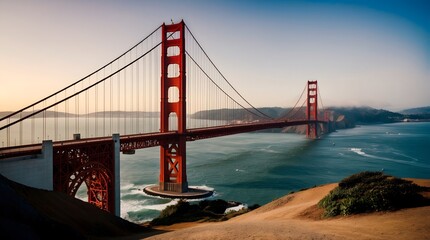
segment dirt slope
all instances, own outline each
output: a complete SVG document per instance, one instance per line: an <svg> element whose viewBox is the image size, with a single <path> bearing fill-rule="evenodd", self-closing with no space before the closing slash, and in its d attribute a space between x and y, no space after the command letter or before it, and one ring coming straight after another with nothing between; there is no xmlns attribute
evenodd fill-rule
<svg viewBox="0 0 430 240"><path fill-rule="evenodd" d="M348 217L340 217L329 219L320 219L321 210L316 207L317 202L338 184L329 184L285 196L251 212L232 219L226 222L197 224L191 227L183 224L186 228L180 229L180 226L165 227L161 229L175 231L153 236L147 239L230 239L234 240L241 239L365 239L379 240L377 239L394 239L416 240L430 239L430 207L411 208L393 212L364 214ZM430 180L416 180L417 185L430 186Z"/></svg>
<svg viewBox="0 0 430 240"><path fill-rule="evenodd" d="M92 205L59 192L55 192L32 188L11 181L0 175L0 239L77 239L94 238L117 237L128 236L153 232L149 229L136 224L132 223L101 210Z"/></svg>
<svg viewBox="0 0 430 240"><path fill-rule="evenodd" d="M160 227L156 230L137 225L112 215L78 199L72 198L62 193L31 188L12 182L0 175L0 239L144 239L286 239L402 239L415 240L430 239L430 207L411 208L393 212L370 214L363 214L350 217L339 217L331 219L320 219L321 210L316 207L317 202L338 184L329 184L288 195L263 206L249 213L237 217L225 222L215 223L184 223L171 226ZM420 185L430 187L430 180L422 179L410 179ZM430 197L430 192L424 194Z"/></svg>

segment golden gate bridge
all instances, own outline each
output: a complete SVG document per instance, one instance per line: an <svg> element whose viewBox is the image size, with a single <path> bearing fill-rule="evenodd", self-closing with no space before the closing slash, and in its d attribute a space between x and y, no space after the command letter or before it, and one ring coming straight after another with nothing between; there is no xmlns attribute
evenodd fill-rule
<svg viewBox="0 0 430 240"><path fill-rule="evenodd" d="M52 189L74 196L81 185L85 183L88 190L88 202L119 216L119 161L120 153L132 153L137 149L160 146L160 172L158 185L147 188L147 193L166 197L201 197L211 193L189 188L186 171L186 142L272 128L281 128L301 125L306 126L306 134L308 138L318 138L323 131L328 131L329 113L323 109L317 81L307 81L300 97L292 108L281 116L274 117L263 110L255 107L236 90L210 58L185 23L163 24L138 43L116 58L87 76L44 98L15 112L11 112L0 118L0 171L2 162L18 160L23 161L41 155L52 160Z"/></svg>

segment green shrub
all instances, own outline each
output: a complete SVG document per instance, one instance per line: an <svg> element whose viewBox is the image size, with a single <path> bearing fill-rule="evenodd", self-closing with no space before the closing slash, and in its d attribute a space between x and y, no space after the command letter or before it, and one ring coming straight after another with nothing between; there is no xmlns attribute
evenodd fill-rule
<svg viewBox="0 0 430 240"><path fill-rule="evenodd" d="M205 200L201 201L197 204L191 204L185 200L181 200L175 205L169 206L163 210L160 214L160 216L152 220L150 224L154 226L157 225L170 225L176 223L182 222L203 221L223 221L247 212L250 210L246 209L235 212L232 212L228 214L224 214L226 209L233 206L238 203L228 202L221 199L217 200ZM253 205L254 209L258 207L258 205Z"/></svg>
<svg viewBox="0 0 430 240"><path fill-rule="evenodd" d="M383 174L382 172L372 172L366 171L348 177L339 182L339 186L332 190L329 194L319 201L318 206L322 207L325 211L324 216L328 217L340 215L348 215L360 213L397 210L403 208L415 207L419 206L430 205L430 201L418 193L430 189L428 188L419 186L409 181Z"/></svg>
<svg viewBox="0 0 430 240"><path fill-rule="evenodd" d="M196 221L204 217L204 216L197 205L190 204L190 203L184 200L180 200L177 204L166 207L162 212L161 210L160 216L156 218L151 221L151 225L170 225L174 223L181 222L187 222Z"/></svg>
<svg viewBox="0 0 430 240"><path fill-rule="evenodd" d="M254 204L248 207L249 210L254 210L260 207L262 207L258 204Z"/></svg>
<svg viewBox="0 0 430 240"><path fill-rule="evenodd" d="M228 207L228 202L221 199L216 199L218 200L204 200L200 202L199 203L199 207L204 211L216 214L224 214L225 211Z"/></svg>

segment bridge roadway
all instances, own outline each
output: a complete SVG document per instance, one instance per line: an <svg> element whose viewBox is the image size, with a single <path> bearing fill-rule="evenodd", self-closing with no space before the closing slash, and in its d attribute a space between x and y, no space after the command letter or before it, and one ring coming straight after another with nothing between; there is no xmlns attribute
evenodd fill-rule
<svg viewBox="0 0 430 240"><path fill-rule="evenodd" d="M292 126L321 123L326 123L325 121L313 120L297 120L293 121L279 120L273 121L257 122L219 126L213 127L188 129L186 133L187 141L192 141L236 134L274 128L280 128ZM160 133L155 133L137 134L120 136L120 151L125 152L137 149L159 146L161 141L175 138L179 135L175 130L170 132ZM0 148L0 159L22 156L41 154L42 148L42 144L33 144L31 145L14 146L12 147ZM91 138L53 142L53 149L57 146L72 145L78 145L88 143L105 143L112 140L112 137L100 137L98 138Z"/></svg>

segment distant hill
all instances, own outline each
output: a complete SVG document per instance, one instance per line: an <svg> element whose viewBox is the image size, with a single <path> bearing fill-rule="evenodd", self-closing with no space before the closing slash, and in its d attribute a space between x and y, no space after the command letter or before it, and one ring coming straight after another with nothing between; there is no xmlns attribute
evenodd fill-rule
<svg viewBox="0 0 430 240"><path fill-rule="evenodd" d="M426 106L428 107L423 107L407 109L406 109L400 112L405 115L405 119L408 119L408 121L430 121L430 106Z"/></svg>
<svg viewBox="0 0 430 240"><path fill-rule="evenodd" d="M197 119L220 120L232 121L235 120L252 121L265 119L256 115L262 115L253 109L217 109L215 110L211 110L199 111L191 115L191 117ZM277 107L266 107L264 108L258 108L259 111L273 118L280 118L288 109Z"/></svg>
<svg viewBox="0 0 430 240"><path fill-rule="evenodd" d="M126 116L127 117L159 117L160 113L158 112L141 112L133 111L135 112L127 111L112 111L98 112L86 114L78 114L80 115L74 114L61 112L51 111L47 111L44 113L42 112L35 115L34 117L37 118L41 118L45 117L50 118L59 117L57 118L70 117L97 117L122 117ZM4 117L12 113L14 113L10 111L2 111L4 112L0 112L0 118ZM29 115L33 113L34 112L24 112L20 115L14 116L15 117L24 117Z"/></svg>
<svg viewBox="0 0 430 240"><path fill-rule="evenodd" d="M332 111L333 119L336 123L337 129L353 127L358 124L367 124L388 123L399 122L408 119L414 121L426 121L430 120L430 107L424 107L408 109L404 110L399 113L393 112L387 110L368 107L332 107L327 110ZM219 120L232 121L240 121L251 122L266 119L254 109L218 109L214 110L199 111L190 115L190 117L197 119ZM287 117L289 119L305 119L306 115L305 108L297 110L289 108L272 107L257 108L262 113L275 119L279 119ZM105 111L86 114L79 114L79 117L89 117L94 118L107 117L146 117L153 118L161 116L159 112L115 111ZM58 117L77 117L77 114L67 114L63 112L47 111L44 114L40 113L34 116L37 118L45 117L49 118ZM0 112L0 117L6 116L13 112L5 112ZM22 117L29 115L32 112L22 112ZM322 112L318 118L323 120L324 116Z"/></svg>
<svg viewBox="0 0 430 240"><path fill-rule="evenodd" d="M329 109L333 114L333 121L337 122L337 129L353 127L357 124L393 123L402 121L405 117L403 114L380 109L376 109L369 107L334 107ZM250 112L257 112L254 110L234 109L222 109L220 110L201 111L192 115L192 117L200 119L218 120L220 119L230 121L236 120L249 121L259 120L264 119L258 117ZM273 108L266 107L257 109L273 118L280 118L288 116L288 119L306 119L306 114L305 109L291 111L291 108L281 108L277 107ZM318 118L322 119L325 117L321 113ZM222 118L227 115L229 117Z"/></svg>
<svg viewBox="0 0 430 240"><path fill-rule="evenodd" d="M344 116L346 120L347 120L355 124L369 124L386 123L401 122L404 118L404 114L397 113L382 109L377 109L369 107L334 107L329 109L333 111L336 118L339 118L339 116Z"/></svg>
<svg viewBox="0 0 430 240"><path fill-rule="evenodd" d="M35 118L39 118L48 117L46 118L57 117L61 118L64 117L74 117L77 115L68 113L67 114L63 112L50 111L46 111L45 113L42 112L35 115L34 116ZM8 111L2 111L4 112L0 112L0 118L1 118L13 113L14 112ZM24 117L29 115L33 113L34 112L24 112L21 114L13 117Z"/></svg>
<svg viewBox="0 0 430 240"><path fill-rule="evenodd" d="M425 107L413 108L402 110L400 113L408 115L426 114L430 114L430 106Z"/></svg>
<svg viewBox="0 0 430 240"><path fill-rule="evenodd" d="M135 111L106 111L104 112L100 112L90 113L86 115L81 115L79 116L97 117L95 118L107 117L111 117L111 116L115 118L120 117L125 117L123 116L130 117L159 117L161 113L157 112L145 112L139 111L141 112Z"/></svg>

